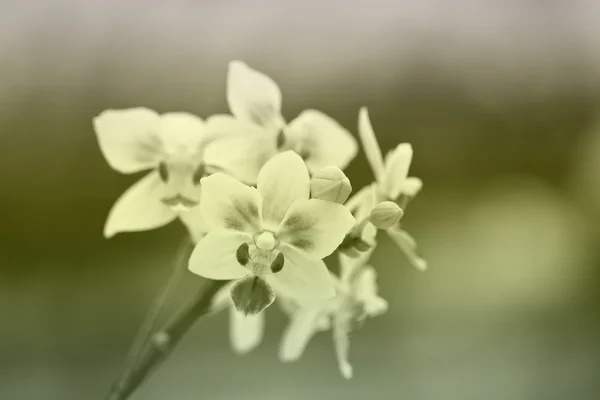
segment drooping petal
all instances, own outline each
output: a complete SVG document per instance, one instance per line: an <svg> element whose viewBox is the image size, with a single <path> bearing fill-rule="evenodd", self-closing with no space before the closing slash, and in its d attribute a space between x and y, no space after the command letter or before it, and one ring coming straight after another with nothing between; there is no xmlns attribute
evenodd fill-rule
<svg viewBox="0 0 600 400"><path fill-rule="evenodd" d="M263 167L260 172L258 177L257 188L263 199L263 220L271 226L271 230L277 227L282 220L287 210L294 201L308 199L310 191L310 180L307 168L303 160L294 151L287 151L279 154L269 160Z"/></svg>
<svg viewBox="0 0 600 400"><path fill-rule="evenodd" d="M281 107L282 99L281 92L277 84L269 77L265 74L249 67L246 63L239 61L232 61L229 65L227 81L227 99L230 111L238 118L251 121L256 124L269 128L277 128L282 125Z"/></svg>
<svg viewBox="0 0 600 400"><path fill-rule="evenodd" d="M359 112L359 134L366 157L373 171L373 173L377 182L383 182L385 171L382 154L379 146L372 126L370 120L367 108L366 107L362 107Z"/></svg>
<svg viewBox="0 0 600 400"><path fill-rule="evenodd" d="M105 110L92 120L102 154L112 168L122 173L132 173L155 167L158 163L161 152L161 142L157 134L160 117L155 111L141 107L119 110Z"/></svg>
<svg viewBox="0 0 600 400"><path fill-rule="evenodd" d="M385 167L386 171L385 176L385 188L384 190L390 200L396 200L403 190L408 174L411 162L412 162L413 150L411 145L407 143L400 143L395 149L391 151L386 159Z"/></svg>
<svg viewBox="0 0 600 400"><path fill-rule="evenodd" d="M388 235L396 244L402 251L407 257L410 263L417 269L422 271L427 269L427 263L420 255L417 250L416 242L412 236L405 231L397 227L394 227L387 230L386 231Z"/></svg>
<svg viewBox="0 0 600 400"><path fill-rule="evenodd" d="M265 316L263 312L255 315L245 315L237 311L234 307L230 307L229 314L229 326L230 340L233 350L240 354L245 354L256 348L261 342L263 337L265 321Z"/></svg>
<svg viewBox="0 0 600 400"><path fill-rule="evenodd" d="M201 200L199 205L203 218L209 229L229 229L242 232L253 233L263 229L261 219L262 201L256 189L245 185L231 177L221 173L217 173L202 179L200 183L201 187Z"/></svg>
<svg viewBox="0 0 600 400"><path fill-rule="evenodd" d="M307 257L313 259L321 259L331 254L342 242L345 236L354 225L355 219L346 207L336 203L315 199L295 201L289 208L283 220L277 229L278 236L280 240L302 252Z"/></svg>
<svg viewBox="0 0 600 400"><path fill-rule="evenodd" d="M161 115L159 126L158 133L163 143L165 153L182 157L193 157L200 154L200 147L201 143L204 138L205 130L204 123L202 119L192 114L183 112L172 112Z"/></svg>
<svg viewBox="0 0 600 400"><path fill-rule="evenodd" d="M196 245L189 259L188 267L191 272L209 279L220 280L240 279L248 275L249 271L238 263L236 253L241 244L251 239L248 235L233 231L222 230L218 230L209 233Z"/></svg>
<svg viewBox="0 0 600 400"><path fill-rule="evenodd" d="M231 287L231 297L233 304L237 311L247 316L253 315L257 315L272 304L276 297L275 292L267 282L262 278L252 274L250 274L245 277L233 283Z"/></svg>
<svg viewBox="0 0 600 400"><path fill-rule="evenodd" d="M306 258L304 254L293 248L284 245L279 248L284 256L284 265L282 270L276 273L267 276L268 280L279 293L300 299L328 299L335 296L335 286L327 267L322 260L311 260Z"/></svg>
<svg viewBox="0 0 600 400"><path fill-rule="evenodd" d="M350 340L349 335L349 330L348 326L343 318L338 317L334 319L332 330L334 345L339 368L342 375L345 379L351 379L353 375L353 369L349 361Z"/></svg>
<svg viewBox="0 0 600 400"><path fill-rule="evenodd" d="M162 203L161 198L163 192L162 183L156 170L148 174L130 187L120 196L111 209L104 227L104 236L109 238L120 232L134 232L154 229L167 224L176 218L176 213Z"/></svg>
<svg viewBox="0 0 600 400"><path fill-rule="evenodd" d="M305 110L285 127L285 140L290 142L291 148L304 155L304 159L309 170L313 172L332 165L343 170L357 154L358 148L356 140L348 130L343 127L336 121L322 112L315 110Z"/></svg>
<svg viewBox="0 0 600 400"><path fill-rule="evenodd" d="M325 311L322 306L317 305L299 308L291 317L291 319L283 334L279 352L279 357L282 362L293 362L298 360L303 353L308 343L314 335L319 329L319 321L322 315Z"/></svg>
<svg viewBox="0 0 600 400"><path fill-rule="evenodd" d="M276 137L272 132L247 121L228 117L218 118L217 123L207 122L207 133L214 138L204 149L203 157L205 164L215 167L231 175L245 183L250 184L256 183L259 172L266 162L277 153L276 142Z"/></svg>

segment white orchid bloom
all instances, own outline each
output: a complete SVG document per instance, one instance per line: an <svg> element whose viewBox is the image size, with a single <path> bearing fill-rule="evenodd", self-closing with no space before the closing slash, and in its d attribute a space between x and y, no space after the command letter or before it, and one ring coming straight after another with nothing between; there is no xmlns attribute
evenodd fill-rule
<svg viewBox="0 0 600 400"><path fill-rule="evenodd" d="M348 131L332 118L319 111L310 109L302 112L288 124L281 113L282 99L281 91L275 81L263 73L250 68L246 63L239 61L232 61L229 65L227 84L227 99L231 113L237 119L262 128L264 132L265 143L260 144L263 149L269 148L272 152L292 150L301 155L311 173L325 167L332 166L344 169L356 155L358 150L356 140Z"/></svg>
<svg viewBox="0 0 600 400"><path fill-rule="evenodd" d="M106 110L93 119L93 123L101 151L111 167L124 175L151 169L153 170L124 192L110 210L104 229L104 236L110 237L120 232L149 230L165 225L180 216L184 222L194 221L186 224L195 238L201 237L204 229L198 216L188 215L186 211L193 208L199 200L200 189L199 184L201 178L212 172L224 170L235 175L246 176L248 170L245 164L234 162L234 155L247 152L240 143L236 146L229 143L228 151L223 151L222 145L216 146L220 138L230 136L231 132L222 132L223 118L218 116L205 121L189 113L177 112L161 114L146 108L140 107L120 110Z"/></svg>
<svg viewBox="0 0 600 400"><path fill-rule="evenodd" d="M353 212L359 225L367 219L375 207L382 202L387 201L398 203L403 210L410 199L417 195L423 185L421 179L407 176L413 153L411 144L405 143L400 144L393 150L387 153L384 161L368 115L368 110L364 106L359 113L359 133L364 150L375 177L374 183L361 189L346 202L346 206ZM419 270L427 269L427 263L418 252L415 239L407 232L401 229L402 224L398 223L384 230L407 257L410 263Z"/></svg>
<svg viewBox="0 0 600 400"><path fill-rule="evenodd" d="M197 244L190 258L189 270L208 279L227 280L236 280L231 289L232 299L236 308L244 314L256 314L271 304L275 298L273 287L280 292L303 298L329 298L335 295L333 283L322 259L334 251L354 224L354 217L343 205L323 200L309 199L309 175L305 163L295 152L289 151L278 154L267 162L259 173L257 188L247 186L224 174L218 173L202 179L202 190L199 208L209 229L208 234Z"/></svg>
<svg viewBox="0 0 600 400"><path fill-rule="evenodd" d="M337 285L337 296L333 299L317 302L297 301L287 307L291 316L291 321L284 333L281 343L279 357L283 362L293 362L300 358L310 340L317 332L331 329L339 368L342 375L345 379L350 379L354 373L349 358L350 340L349 336L353 328L362 323L367 318L378 316L386 312L388 308L388 302L378 295L375 270L370 266L364 264L370 253L358 259L345 256L340 253L341 275Z"/></svg>
<svg viewBox="0 0 600 400"><path fill-rule="evenodd" d="M413 198L421 189L423 184L420 178L413 177L409 177L408 173L412 159L413 153L412 146L408 143L401 143L394 149L387 153L384 160L372 126L370 120L367 108L364 107L359 110L359 135L368 161L375 177L375 187L378 201L397 201L401 195L406 195Z"/></svg>

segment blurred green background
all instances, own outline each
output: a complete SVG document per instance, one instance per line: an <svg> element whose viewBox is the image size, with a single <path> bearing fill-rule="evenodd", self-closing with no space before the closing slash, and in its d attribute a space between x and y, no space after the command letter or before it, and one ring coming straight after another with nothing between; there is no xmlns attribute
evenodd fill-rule
<svg viewBox="0 0 600 400"><path fill-rule="evenodd" d="M226 111L225 86L227 63L237 58L270 75L282 87L284 114L289 121L306 107L326 112L356 134L358 109L365 104L384 150L406 140L416 149L411 173L422 178L426 187L405 215L405 226L416 238L431 267L425 274L415 271L385 237L372 261L380 272L381 294L391 302L389 314L372 320L353 334L351 355L356 377L348 383L338 375L330 334L318 334L299 363L285 366L276 361L277 343L286 321L277 308L270 309L265 342L256 352L237 358L228 347L226 314L212 316L196 326L175 353L139 392L138 399L432 399L590 400L600 398L600 253L600 129L596 129L600 95L600 6L597 2L473 1L275 1L115 1L38 0L0 3L0 320L0 399L80 400L101 399L119 369L152 298L167 277L183 228L176 224L155 231L103 239L102 226L113 201L138 177L121 175L109 169L99 151L90 120L104 109L144 106L160 111L188 111L203 117ZM356 190L373 179L361 153L346 171ZM191 295L197 278L187 274L174 305Z"/></svg>

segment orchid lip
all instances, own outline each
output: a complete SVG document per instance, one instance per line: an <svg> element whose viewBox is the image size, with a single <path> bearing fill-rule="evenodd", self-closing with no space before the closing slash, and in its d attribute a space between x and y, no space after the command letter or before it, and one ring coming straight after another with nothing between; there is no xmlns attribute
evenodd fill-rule
<svg viewBox="0 0 600 400"><path fill-rule="evenodd" d="M198 201L188 198L180 194L176 194L175 196L170 197L161 199L162 203L171 208L178 209L188 210L194 207L198 204Z"/></svg>

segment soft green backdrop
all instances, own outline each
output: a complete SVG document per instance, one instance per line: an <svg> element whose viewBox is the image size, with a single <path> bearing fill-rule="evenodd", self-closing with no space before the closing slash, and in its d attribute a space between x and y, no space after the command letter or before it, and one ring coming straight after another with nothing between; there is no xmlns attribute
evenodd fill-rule
<svg viewBox="0 0 600 400"><path fill-rule="evenodd" d="M110 171L98 149L90 120L104 109L146 106L161 111L189 111L203 117L226 111L225 80L228 60L239 59L272 76L283 89L285 117L291 119L305 108L320 108L356 134L358 108L366 104L384 150L403 140L414 144L413 174L423 178L426 188L406 213L406 228L413 233L430 264L428 273L415 272L385 238L372 262L380 270L381 292L392 303L388 315L370 321L352 336L353 381L339 377L329 334L319 334L298 364L281 366L276 359L277 341L286 321L276 308L270 310L265 344L252 354L238 359L228 348L226 315L216 315L198 324L167 363L139 393L139 399L405 399L592 400L600 396L600 317L598 231L600 204L600 136L595 128L600 86L600 30L594 18L600 10L594 2L491 2L478 6L466 1L347 1L295 2L287 1L124 1L86 2L57 0L0 3L0 399L14 400L74 400L103 398L153 297L168 274L183 228L175 224L153 232L120 235L108 241L102 238L102 224L113 201L137 178ZM362 153L346 171L357 189L372 179ZM191 294L196 282L190 274L173 303L178 304Z"/></svg>

